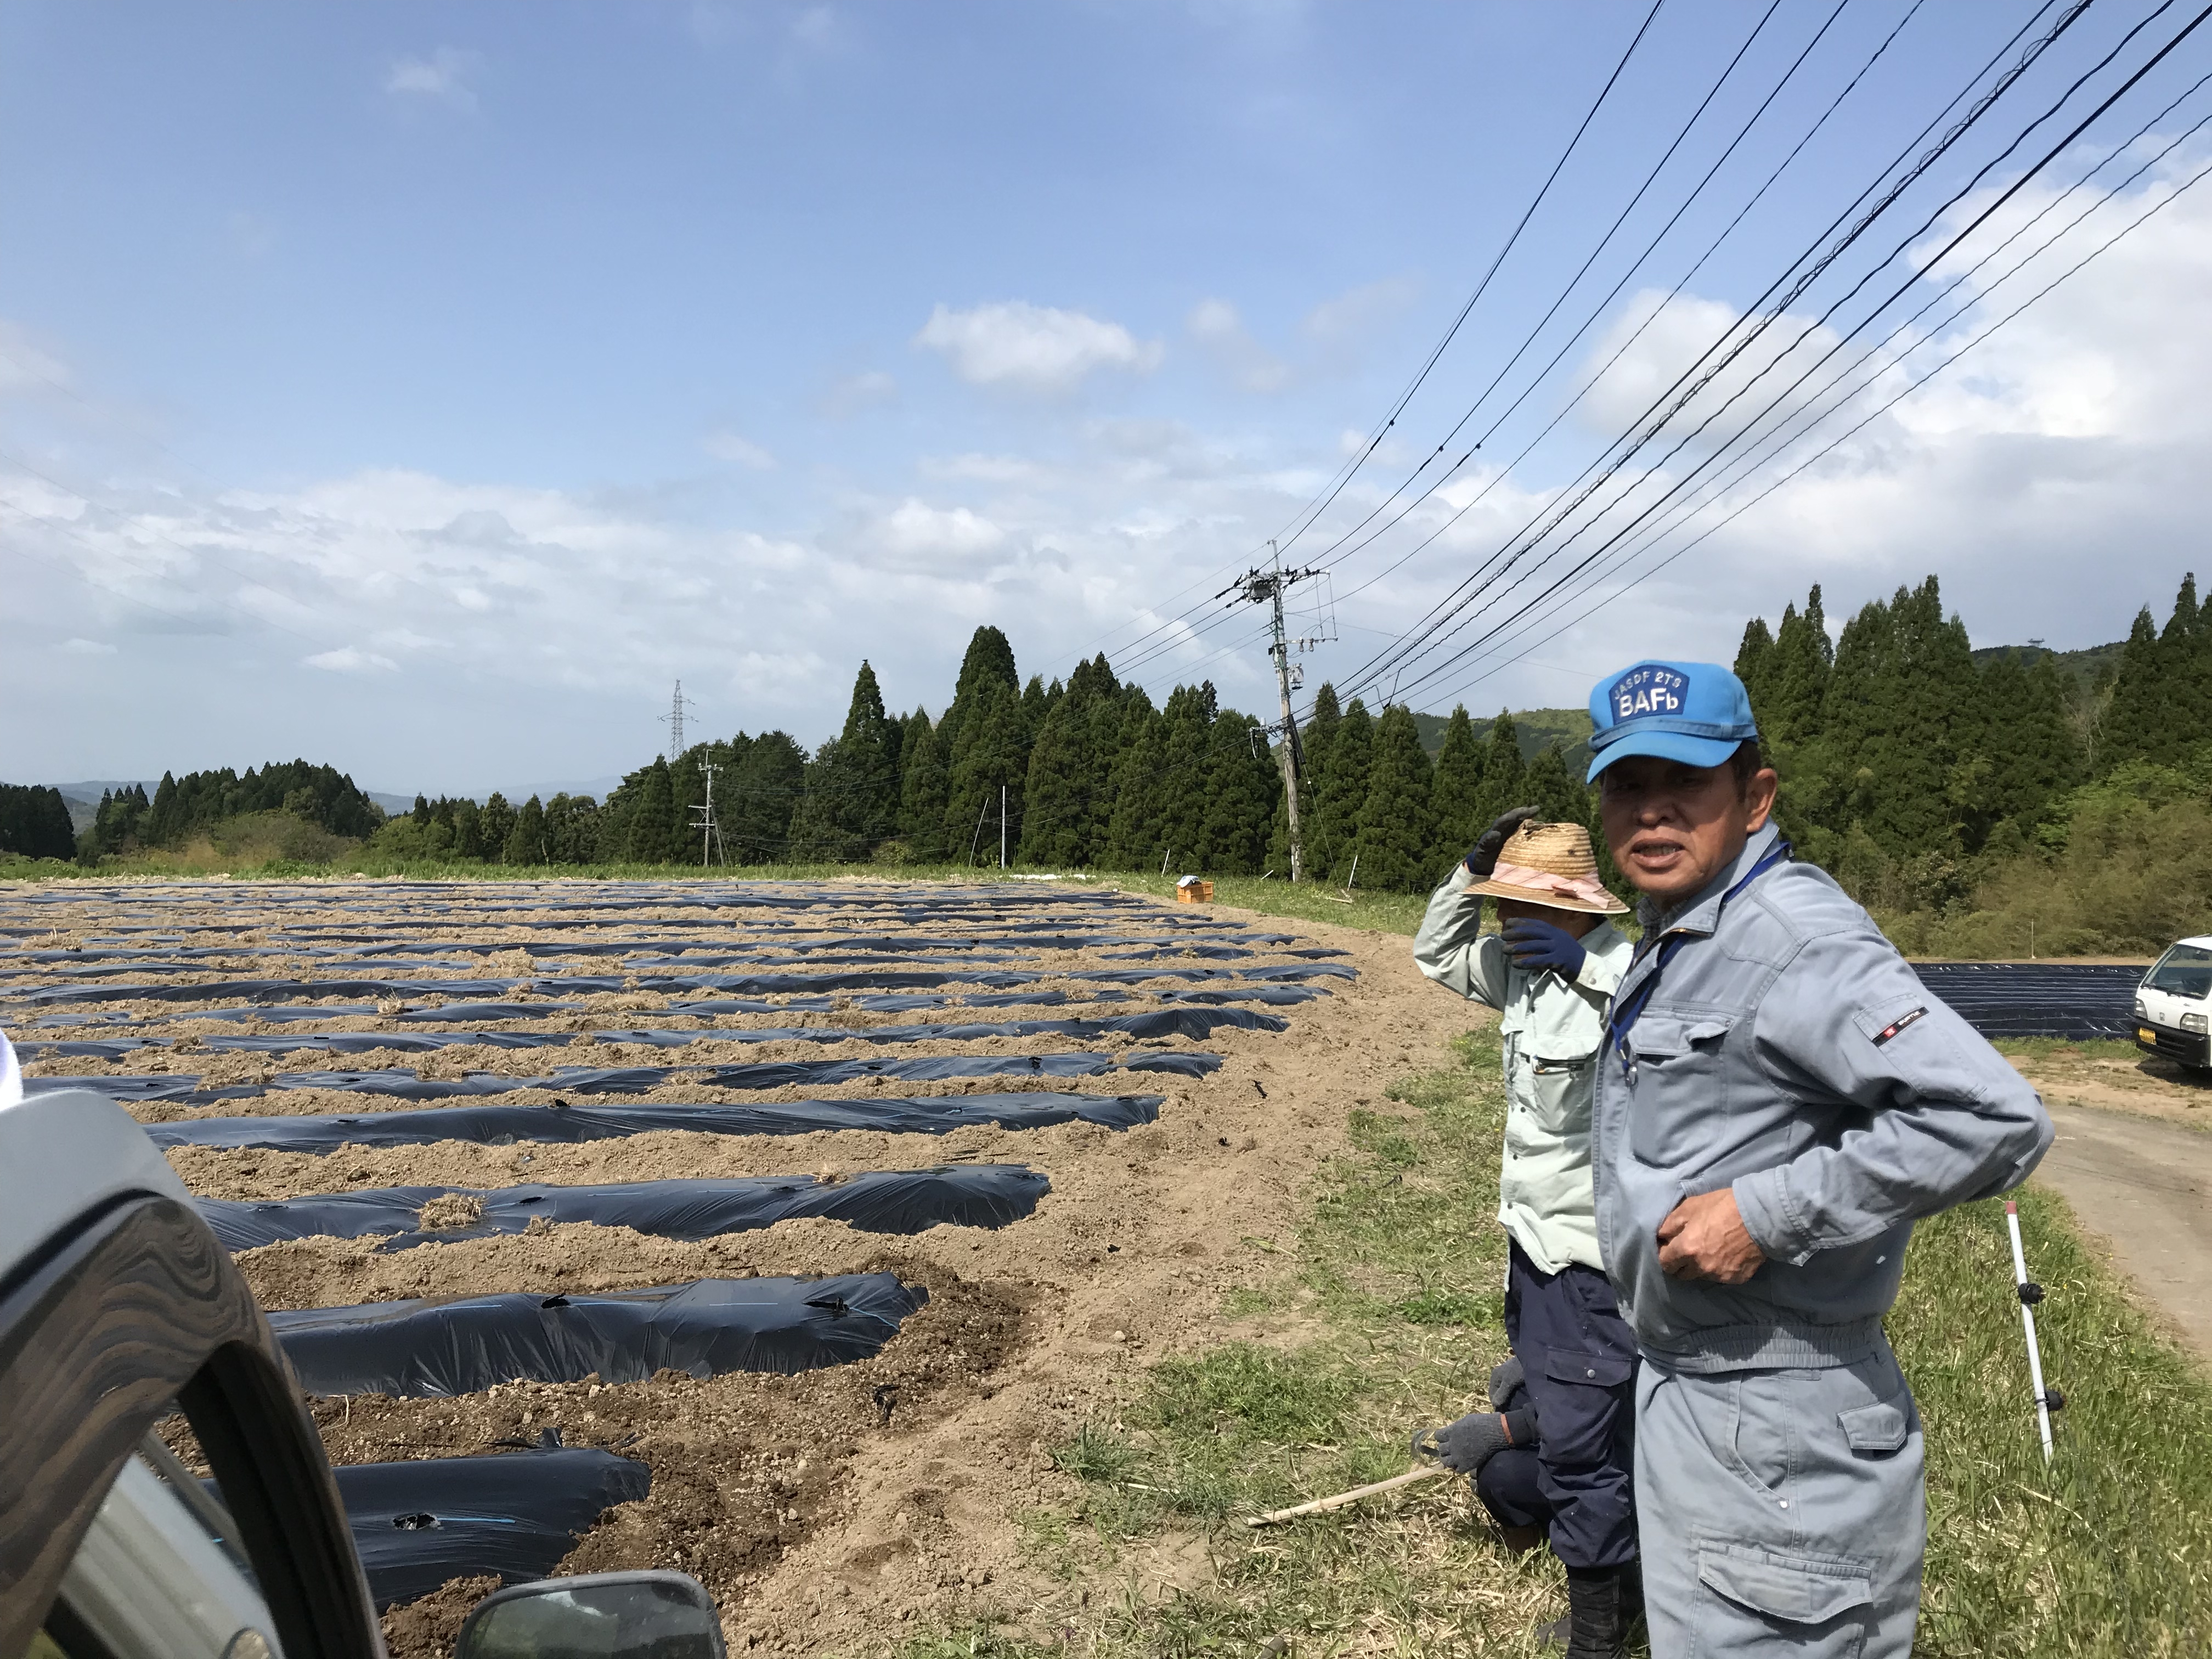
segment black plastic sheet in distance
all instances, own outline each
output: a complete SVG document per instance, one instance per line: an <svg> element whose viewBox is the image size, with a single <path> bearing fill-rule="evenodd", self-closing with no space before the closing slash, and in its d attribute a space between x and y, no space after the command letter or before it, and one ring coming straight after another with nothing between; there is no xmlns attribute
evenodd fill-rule
<svg viewBox="0 0 2212 1659"><path fill-rule="evenodd" d="M1985 1036L2043 1036L2071 1041L2131 1037L2134 1029L2133 997L2147 970L2141 966L2120 964L1954 963L1913 964L1920 981Z"/></svg>
<svg viewBox="0 0 2212 1659"><path fill-rule="evenodd" d="M963 1042L1006 1036L1059 1036L1088 1040L1121 1033L1142 1041L1178 1036L1201 1039L1223 1028L1279 1031L1288 1024L1281 1016L1233 1006L1178 1006L1095 1019L1051 1019L852 1027L833 1026L609 1030L591 1033L599 1042L678 1048L704 1041L750 1043L787 1041L829 1044L856 1040L880 1046L927 1042ZM486 1047L514 1050L571 1047L579 1034L573 1031L286 1032L208 1036L199 1041L207 1052L368 1054L380 1050L425 1054L450 1047ZM115 1059L146 1045L152 1039L135 1036L18 1045L27 1059L46 1054Z"/></svg>
<svg viewBox="0 0 2212 1659"><path fill-rule="evenodd" d="M738 1135L795 1134L839 1128L938 1135L969 1124L987 1123L1019 1131L1082 1120L1120 1131L1156 1120L1164 1097L1155 1095L1101 1096L1021 1091L957 1096L826 1099L726 1105L623 1104L472 1105L346 1115L223 1116L143 1126L157 1146L247 1148L327 1154L346 1146L370 1147L425 1145L450 1140L489 1145L583 1142L668 1131Z"/></svg>
<svg viewBox="0 0 2212 1659"><path fill-rule="evenodd" d="M648 1496L651 1471L640 1462L596 1449L566 1448L483 1457L420 1460L337 1467L332 1472L375 1606L380 1612L433 1593L452 1578L495 1574L509 1584L547 1577L608 1508Z"/></svg>
<svg viewBox="0 0 2212 1659"><path fill-rule="evenodd" d="M333 979L325 981L228 979L186 984L70 986L48 987L13 993L14 1000L33 1006L92 1001L148 1000L180 1002L241 1000L248 1002L291 1000L305 997L373 997L436 994L488 998L530 982L511 980L470 981Z"/></svg>
<svg viewBox="0 0 2212 1659"><path fill-rule="evenodd" d="M703 1280L617 1292L562 1295L507 1293L470 1297L419 1299L274 1313L270 1323L305 1391L323 1396L376 1393L401 1398L465 1395L511 1381L632 1382L672 1368L702 1379L734 1370L793 1374L872 1358L928 1297L925 1287L904 1285L889 1273L814 1279L766 1278Z"/></svg>
<svg viewBox="0 0 2212 1659"><path fill-rule="evenodd" d="M882 1077L922 1080L1007 1076L1079 1077L1099 1075L1115 1068L1114 1056L1101 1052L1019 1055L951 1054L900 1058L768 1061L749 1064L688 1067L563 1067L534 1078L474 1071L459 1079L423 1079L410 1067L371 1071L309 1070L276 1074L270 1085L236 1085L201 1091L191 1073L54 1076L25 1080L27 1094L82 1087L122 1102L175 1102L191 1104L259 1097L275 1091L327 1090L410 1100L425 1100L495 1095L528 1089L587 1096L642 1094L674 1083L747 1091L792 1086L816 1087ZM1191 1050L1131 1054L1121 1068L1200 1077L1219 1068L1220 1056Z"/></svg>
<svg viewBox="0 0 2212 1659"><path fill-rule="evenodd" d="M940 1224L997 1229L1027 1216L1050 1187L1044 1174L1018 1164L959 1164L921 1170L865 1172L830 1182L809 1176L678 1180L575 1186L525 1185L491 1190L410 1185L267 1201L198 1200L199 1212L224 1248L239 1251L295 1238L386 1237L386 1252L447 1241L520 1232L534 1219L624 1227L646 1234L690 1242L769 1226L787 1219L817 1217L840 1220L861 1231L909 1236ZM482 1219L464 1228L421 1231L418 1214L431 1200L458 1194L480 1202Z"/></svg>

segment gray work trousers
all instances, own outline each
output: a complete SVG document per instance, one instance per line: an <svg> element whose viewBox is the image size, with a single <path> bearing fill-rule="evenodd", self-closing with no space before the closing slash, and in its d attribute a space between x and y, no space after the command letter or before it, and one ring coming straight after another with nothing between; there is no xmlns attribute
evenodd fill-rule
<svg viewBox="0 0 2212 1659"><path fill-rule="evenodd" d="M1652 1659L1908 1659L1914 1636L1926 1531L1922 1430L1914 1401L1887 1344L1849 1366L1692 1374L1646 1353L1638 1384L1635 1471L1645 1600Z"/></svg>

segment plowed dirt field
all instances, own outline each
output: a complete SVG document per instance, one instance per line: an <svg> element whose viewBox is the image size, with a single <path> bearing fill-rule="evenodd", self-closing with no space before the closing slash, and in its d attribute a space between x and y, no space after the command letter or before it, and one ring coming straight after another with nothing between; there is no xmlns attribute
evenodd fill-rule
<svg viewBox="0 0 2212 1659"><path fill-rule="evenodd" d="M548 1431L645 1464L650 1495L605 1512L559 1565L565 1571L664 1565L695 1573L718 1597L733 1650L878 1650L916 1620L953 1623L984 1603L1028 1620L1061 1590L1024 1580L1015 1518L1068 1486L1050 1455L1143 1364L1228 1334L1223 1293L1257 1277L1318 1158L1340 1148L1345 1119L1468 1023L1463 1005L1425 991L1401 939L1152 900L1073 883L951 886L858 879L833 883L199 883L28 886L0 893L0 1022L21 1047L31 1088L92 1087L156 1128L191 1190L205 1199L271 1200L401 1187L466 1189L781 1176L803 1200L862 1173L963 1164L1027 1165L1051 1183L1032 1212L995 1227L804 1217L704 1237L570 1222L489 1234L465 1194L422 1221L433 1242L312 1236L243 1251L239 1262L271 1312L532 1293L556 1309L568 1297L707 1280L884 1273L928 1297L872 1355L812 1369L513 1381L467 1395L356 1395L312 1401L334 1464L527 1453ZM469 1573L386 1614L395 1656L439 1655L486 1578ZM437 1111L456 1138L371 1145L404 1114ZM748 1109L718 1133L657 1125L712 1107Z"/></svg>

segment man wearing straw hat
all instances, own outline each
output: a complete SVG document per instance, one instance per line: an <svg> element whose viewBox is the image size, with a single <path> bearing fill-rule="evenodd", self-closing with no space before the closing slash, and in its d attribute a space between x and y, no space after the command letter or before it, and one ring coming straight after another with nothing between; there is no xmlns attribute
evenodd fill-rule
<svg viewBox="0 0 2212 1659"><path fill-rule="evenodd" d="M1644 937L1609 1012L1593 1128L1597 1231L1607 1271L1644 1359L1636 1389L1636 1470L1645 1602L1654 1658L1806 1654L1905 1659L1913 1644L1925 1529L1921 1423L1881 1324L1896 1297L1913 1220L2021 1184L2054 1133L2034 1091L1965 1021L1929 992L1864 912L1818 868L1794 862L1769 818L1777 795L1741 681L1717 665L1645 660L1606 678L1592 694L1594 780L1613 859L1640 893Z"/></svg>
<svg viewBox="0 0 2212 1659"><path fill-rule="evenodd" d="M1599 882L1589 832L1578 824L1536 823L1534 806L1499 817L1432 897L1413 947L1416 963L1428 978L1500 1011L1508 1101L1498 1217L1510 1239L1504 1318L1515 1358L1492 1376L1492 1407L1416 1439L1416 1449L1474 1478L1477 1492L1512 1544L1527 1548L1546 1534L1568 1572L1570 1613L1548 1632L1575 1659L1615 1659L1634 1605L1637 1534L1632 1495L1632 1388L1637 1348L1603 1272L1595 1214L1590 1146L1592 1092L1610 997L1631 957L1631 944L1606 918L1627 908ZM1504 934L1480 933L1485 897L1494 903Z"/></svg>

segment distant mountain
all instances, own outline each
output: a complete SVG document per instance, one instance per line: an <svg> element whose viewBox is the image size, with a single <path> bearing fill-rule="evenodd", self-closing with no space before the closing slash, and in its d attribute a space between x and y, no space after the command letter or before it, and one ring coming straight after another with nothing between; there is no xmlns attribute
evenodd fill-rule
<svg viewBox="0 0 2212 1659"><path fill-rule="evenodd" d="M1556 741L1563 747L1571 768L1588 757L1588 741L1594 726L1585 708L1510 711L1522 757L1528 759ZM1418 712L1413 716L1422 744L1432 759L1440 752L1449 717ZM1471 722L1478 739L1486 739L1494 720L1480 718Z"/></svg>
<svg viewBox="0 0 2212 1659"><path fill-rule="evenodd" d="M2025 665L2045 657L2052 658L2060 672L2071 677L2083 691L2094 691L2109 681L2116 668L2125 641L2114 641L2108 644L2070 651L2053 651L2036 644L1989 647L1974 650L1971 654L1978 667L1995 659L2009 655Z"/></svg>
<svg viewBox="0 0 2212 1659"><path fill-rule="evenodd" d="M623 780L617 775L584 780L497 786L465 791L466 797L482 804L494 793L499 793L511 803L519 805L535 794L543 803L556 794L587 795L602 803ZM401 794L372 791L366 792L391 815L410 811L416 797L413 793ZM428 799L434 801L441 793L451 794L452 791L426 791Z"/></svg>
<svg viewBox="0 0 2212 1659"><path fill-rule="evenodd" d="M94 780L56 784L70 814L73 830L80 835L94 825L101 794L142 784L150 795L158 784L158 779L143 780Z"/></svg>

